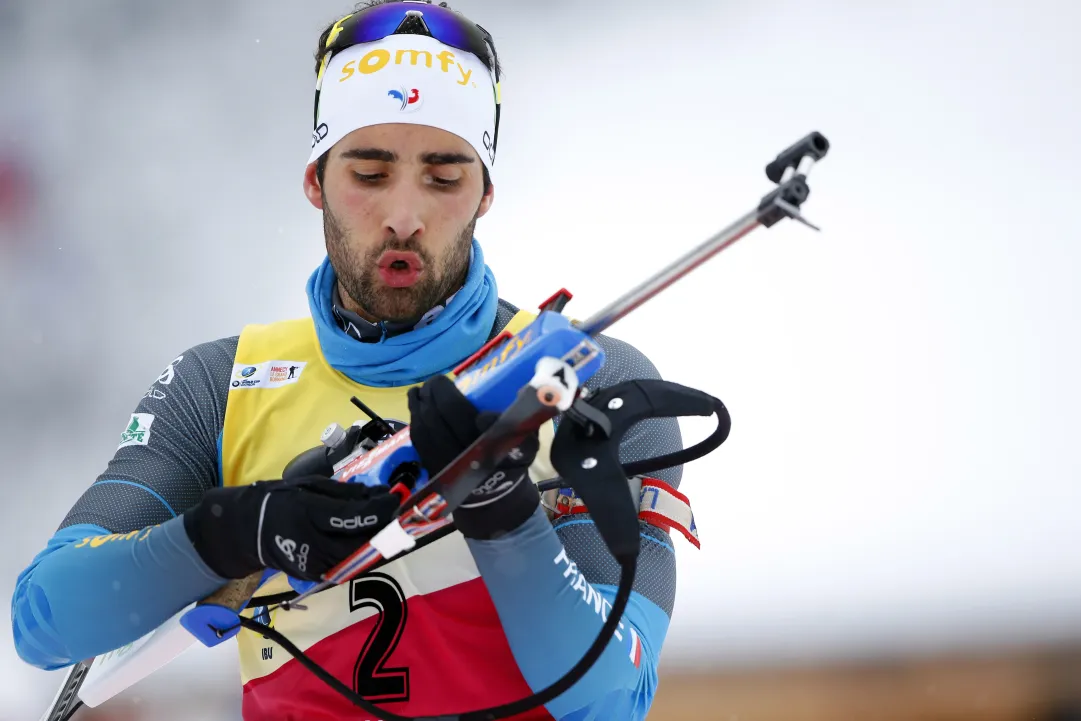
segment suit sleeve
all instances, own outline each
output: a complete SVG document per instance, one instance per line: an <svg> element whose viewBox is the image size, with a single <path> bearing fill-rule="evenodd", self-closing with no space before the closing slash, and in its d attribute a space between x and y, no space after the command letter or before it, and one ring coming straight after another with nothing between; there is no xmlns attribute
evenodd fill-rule
<svg viewBox="0 0 1081 721"><path fill-rule="evenodd" d="M12 624L16 650L25 662L44 669L60 668L122 646L148 633L189 603L212 592L226 581L207 569L184 532L182 513L197 503L205 491L220 483L219 443L228 392L228 378L236 348L236 337L195 346L173 360L152 384L129 417L118 429L118 446L106 469L75 503L52 538L19 575L12 601Z"/></svg>
<svg viewBox="0 0 1081 721"><path fill-rule="evenodd" d="M61 528L79 524L95 525L116 533L124 533L173 518L197 503L205 491L220 484L220 435L223 428L229 378L238 339L234 337L196 346L174 359L145 393L118 438L118 447L105 470L74 505L61 524Z"/></svg>
<svg viewBox="0 0 1081 721"><path fill-rule="evenodd" d="M599 633L614 600L621 570L586 513L556 520L554 528L540 508L524 525L503 537L487 541L467 541L496 608L515 659L532 690L537 691L553 683L577 663ZM640 520L641 549L633 591L618 632L596 664L574 687L545 706L554 718L581 721L589 719L645 719L658 685L657 666L675 600L676 569L672 540L666 532ZM649 419L638 424L625 435L619 452L623 463L650 458L680 450L682 443L677 419ZM655 366L641 353L625 342L600 336L607 358L604 368L586 384L595 390L633 379L660 378ZM681 467L658 472L655 476L675 487L680 483Z"/></svg>

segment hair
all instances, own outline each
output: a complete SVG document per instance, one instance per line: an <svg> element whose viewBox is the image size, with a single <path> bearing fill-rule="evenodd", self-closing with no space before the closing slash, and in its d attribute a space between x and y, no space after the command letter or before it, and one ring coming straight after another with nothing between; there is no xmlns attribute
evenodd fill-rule
<svg viewBox="0 0 1081 721"><path fill-rule="evenodd" d="M315 71L318 75L327 39L336 22L332 21L322 31L319 37L315 54ZM354 13L373 7L402 1L400 0L366 0L357 4L354 9ZM316 176L320 184L323 183L328 155L325 153L317 159L316 168ZM483 194L487 194L492 184L488 167L482 161L483 179ZM490 59L482 56L481 61L490 71L494 71L497 76L501 75L502 69L497 62L493 69ZM438 6L444 8L452 10L447 2L440 2Z"/></svg>

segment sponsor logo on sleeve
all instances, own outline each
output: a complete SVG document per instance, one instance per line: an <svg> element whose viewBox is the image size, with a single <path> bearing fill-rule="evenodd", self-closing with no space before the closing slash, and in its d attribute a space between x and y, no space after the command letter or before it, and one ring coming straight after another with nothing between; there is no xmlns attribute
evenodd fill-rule
<svg viewBox="0 0 1081 721"><path fill-rule="evenodd" d="M155 382L146 392L143 397L149 399L160 400L164 400L166 396L164 392L159 386L167 386L171 384L175 375L177 365L185 358L182 354L169 363L169 364L161 373Z"/></svg>
<svg viewBox="0 0 1081 721"><path fill-rule="evenodd" d="M133 413L126 428L121 435L120 443L118 449L130 446L140 445L144 446L148 444L150 438L151 426L156 417L152 414L142 413Z"/></svg>

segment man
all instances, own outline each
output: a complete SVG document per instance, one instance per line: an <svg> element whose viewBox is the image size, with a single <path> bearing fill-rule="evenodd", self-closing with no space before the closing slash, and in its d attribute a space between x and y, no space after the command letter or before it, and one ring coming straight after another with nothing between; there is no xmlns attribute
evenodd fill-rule
<svg viewBox="0 0 1081 721"><path fill-rule="evenodd" d="M307 475L282 481L283 469L333 422L348 428L358 415L349 398L355 395L382 417L410 423L414 445L429 473L437 472L478 436L485 421L446 376L501 330L518 331L534 317L501 299L473 229L495 199L492 172L498 137L498 63L489 34L444 6L409 1L368 4L328 27L319 42L313 146L304 177L305 196L323 213L327 258L308 281L311 318L247 327L237 336L198 345L175 357L139 402L106 469L75 504L51 541L20 576L12 604L15 644L23 660L44 669L60 668L129 643L227 582L268 568L283 571L259 588L259 596L288 592L292 579L316 580L387 524L399 501L385 489ZM414 716L466 711L522 699L566 674L594 641L620 572L587 514L546 513L534 482L555 476L547 457L552 431L550 425L503 464L500 484L486 484L454 513L455 534L306 600L307 610L251 610L359 694L394 713ZM519 718L644 718L657 686L656 666L674 601L675 564L671 538L661 529L641 521L642 546L636 581L620 634L581 681L557 699ZM239 633L245 720L369 718L259 633ZM620 460L653 458L683 448L674 418L642 421L625 436ZM608 362L587 385L595 389L658 374L644 355L621 341L600 337ZM678 486L679 468L657 475Z"/></svg>

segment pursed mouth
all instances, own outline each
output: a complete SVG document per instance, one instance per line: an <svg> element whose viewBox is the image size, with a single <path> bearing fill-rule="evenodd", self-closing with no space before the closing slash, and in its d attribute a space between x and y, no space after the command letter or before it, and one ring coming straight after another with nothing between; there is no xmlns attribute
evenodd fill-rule
<svg viewBox="0 0 1081 721"><path fill-rule="evenodd" d="M381 255L377 265L382 270L405 271L422 272L425 266L417 254L411 252L393 251L386 251Z"/></svg>
<svg viewBox="0 0 1081 721"><path fill-rule="evenodd" d="M424 271L424 264L416 253L397 251L387 251L381 255L377 264L379 274L386 287L402 289L416 285Z"/></svg>

